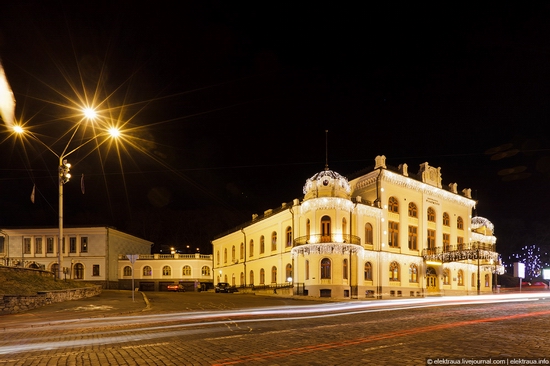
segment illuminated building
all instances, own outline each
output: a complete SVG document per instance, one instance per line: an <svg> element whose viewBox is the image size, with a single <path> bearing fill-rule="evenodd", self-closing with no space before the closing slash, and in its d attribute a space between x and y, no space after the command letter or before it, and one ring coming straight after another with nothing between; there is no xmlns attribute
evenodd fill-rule
<svg viewBox="0 0 550 366"><path fill-rule="evenodd" d="M406 163L394 168L386 166L386 156L377 156L372 171L350 181L327 167L306 181L302 200L296 199L275 209L266 210L261 216L255 214L251 221L213 240L213 282L228 282L244 291L267 291L317 297L358 298L419 297L433 295L452 295L486 293L492 291L492 275L499 267L493 226L488 219L471 216L477 202L471 198L471 189L458 190L457 183L442 186L441 169L422 163L417 173L411 174Z"/></svg>

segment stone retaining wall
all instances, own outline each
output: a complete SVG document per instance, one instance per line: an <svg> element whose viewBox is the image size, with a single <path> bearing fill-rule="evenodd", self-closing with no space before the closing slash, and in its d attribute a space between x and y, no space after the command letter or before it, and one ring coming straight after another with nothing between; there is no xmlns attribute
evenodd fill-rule
<svg viewBox="0 0 550 366"><path fill-rule="evenodd" d="M96 285L91 287L80 288L64 290L46 291L37 292L37 295L28 296L16 295L4 295L0 297L0 315L20 313L26 311L47 305L53 303L80 299L99 295L102 290L102 286Z"/></svg>

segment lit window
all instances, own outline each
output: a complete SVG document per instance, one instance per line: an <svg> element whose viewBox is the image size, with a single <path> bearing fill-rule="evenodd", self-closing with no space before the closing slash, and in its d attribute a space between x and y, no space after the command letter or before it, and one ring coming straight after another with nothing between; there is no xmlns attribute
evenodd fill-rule
<svg viewBox="0 0 550 366"><path fill-rule="evenodd" d="M190 266L189 265L185 265L182 269L182 275L185 276L191 276L192 272L192 270Z"/></svg>
<svg viewBox="0 0 550 366"><path fill-rule="evenodd" d="M395 248L399 247L399 239L398 241L399 235L399 226L397 222L389 221L388 224L389 237L388 238L389 246Z"/></svg>
<svg viewBox="0 0 550 366"><path fill-rule="evenodd" d="M370 223L366 223L365 226L365 244L373 244L373 228L371 224Z"/></svg>
<svg viewBox="0 0 550 366"><path fill-rule="evenodd" d="M415 204L411 202L408 207L408 213L409 217L417 217L418 213L417 212L417 208L416 204Z"/></svg>
<svg viewBox="0 0 550 366"><path fill-rule="evenodd" d="M450 219L449 214L445 212L444 214L443 212L443 225L446 226L450 226Z"/></svg>
<svg viewBox="0 0 550 366"><path fill-rule="evenodd" d="M132 276L132 267L128 266L125 266L123 270L123 276Z"/></svg>
<svg viewBox="0 0 550 366"><path fill-rule="evenodd" d="M400 276L399 275L399 265L398 263L394 261L395 262L390 263L389 270L389 280L392 281L399 281Z"/></svg>
<svg viewBox="0 0 550 366"><path fill-rule="evenodd" d="M143 276L152 276L152 268L149 266L145 266L143 269Z"/></svg>
<svg viewBox="0 0 550 366"><path fill-rule="evenodd" d="M388 201L388 212L398 213L398 202L396 198L394 197L390 197Z"/></svg>
<svg viewBox="0 0 550 366"><path fill-rule="evenodd" d="M321 279L330 279L331 277L331 263L330 259L326 258L323 258L321 262Z"/></svg>
<svg viewBox="0 0 550 366"><path fill-rule="evenodd" d="M162 269L162 274L163 276L167 276L171 275L171 267L169 266L164 266Z"/></svg>
<svg viewBox="0 0 550 366"><path fill-rule="evenodd" d="M372 281L373 277L372 273L373 275L372 265L370 262L366 262L364 268L364 280L367 281Z"/></svg>
<svg viewBox="0 0 550 366"><path fill-rule="evenodd" d="M436 217L434 209L430 207L427 211L427 217L428 221L433 222L435 222L435 217Z"/></svg>
<svg viewBox="0 0 550 366"><path fill-rule="evenodd" d="M413 282L414 283L418 282L418 268L416 264L411 264L409 268L409 282Z"/></svg>
<svg viewBox="0 0 550 366"><path fill-rule="evenodd" d="M418 246L417 244L418 240L417 227L415 226L409 226L408 229L408 246L410 250L418 250Z"/></svg>
<svg viewBox="0 0 550 366"><path fill-rule="evenodd" d="M464 223L462 217L459 216L457 219L457 229L463 230L464 226Z"/></svg>

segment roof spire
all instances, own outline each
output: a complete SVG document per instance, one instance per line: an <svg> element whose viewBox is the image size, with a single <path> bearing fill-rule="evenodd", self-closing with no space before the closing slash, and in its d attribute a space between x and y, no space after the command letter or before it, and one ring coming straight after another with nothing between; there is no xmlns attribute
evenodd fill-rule
<svg viewBox="0 0 550 366"><path fill-rule="evenodd" d="M326 157L325 170L329 170L328 167L328 130L325 130L325 153Z"/></svg>

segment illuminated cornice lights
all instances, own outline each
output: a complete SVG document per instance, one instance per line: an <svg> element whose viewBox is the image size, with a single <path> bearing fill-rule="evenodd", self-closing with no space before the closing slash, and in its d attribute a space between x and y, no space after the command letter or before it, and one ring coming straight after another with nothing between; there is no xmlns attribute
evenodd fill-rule
<svg viewBox="0 0 550 366"><path fill-rule="evenodd" d="M331 209L337 209L344 210L350 212L353 208L353 204L350 200L346 199L331 197L326 197L322 198L310 199L302 203L301 207L302 213L306 213L312 210Z"/></svg>
<svg viewBox="0 0 550 366"><path fill-rule="evenodd" d="M384 180L394 184L426 194L457 203L470 208L475 207L475 201L461 196L460 195L448 192L440 188L416 181L413 179L385 170L382 176Z"/></svg>

